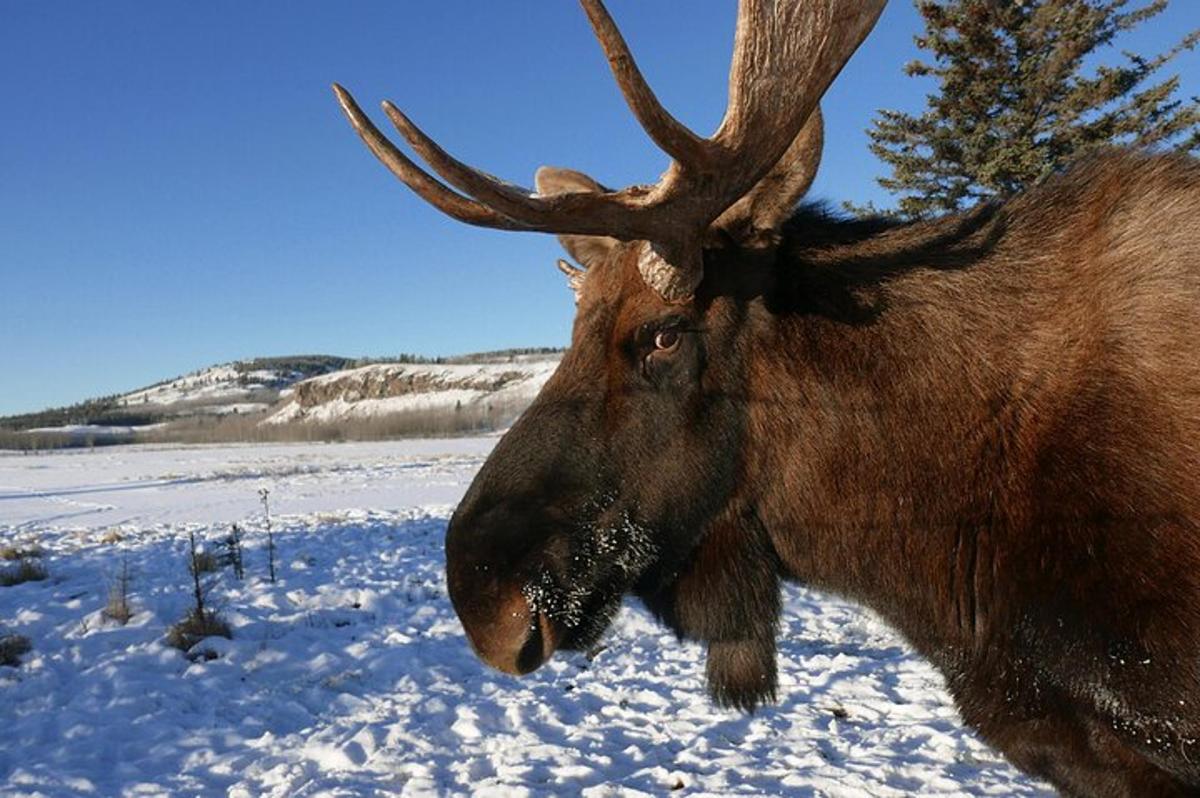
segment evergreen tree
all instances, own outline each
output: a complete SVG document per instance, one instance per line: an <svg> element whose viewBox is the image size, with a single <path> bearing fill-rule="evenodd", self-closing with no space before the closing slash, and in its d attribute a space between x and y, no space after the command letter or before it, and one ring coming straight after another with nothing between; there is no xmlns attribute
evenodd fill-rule
<svg viewBox="0 0 1200 798"><path fill-rule="evenodd" d="M957 210L983 199L1015 192L1060 169L1089 150L1115 144L1200 150L1200 98L1176 99L1178 75L1152 83L1159 70L1175 56L1200 42L1200 29L1187 34L1174 48L1150 58L1123 51L1123 63L1086 69L1094 52L1113 45L1118 36L1164 11L1166 0L1127 11L1128 0L917 0L926 29L915 42L933 55L930 61L914 61L905 66L907 75L935 78L939 88L927 98L927 108L920 116L881 109L870 130L871 150L891 167L892 176L878 179L881 186L900 196L897 215L912 218Z"/></svg>

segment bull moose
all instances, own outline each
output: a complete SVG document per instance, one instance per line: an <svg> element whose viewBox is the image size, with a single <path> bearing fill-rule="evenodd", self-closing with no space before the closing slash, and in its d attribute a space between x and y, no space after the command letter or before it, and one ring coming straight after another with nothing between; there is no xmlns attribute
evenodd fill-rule
<svg viewBox="0 0 1200 798"><path fill-rule="evenodd" d="M1200 221L1200 164L1186 156L1116 150L1092 157L1020 195L945 218L908 224L840 219L799 203L814 178L822 146L821 96L875 24L884 0L740 0L725 117L711 138L698 137L660 106L601 0L580 0L630 109L672 163L655 185L612 190L573 170L543 167L531 193L453 159L389 102L383 109L410 146L443 180L427 173L386 138L339 85L336 97L366 145L408 187L449 216L477 226L555 233L576 264L560 261L578 301L570 349L538 398L497 445L453 515L446 538L448 591L473 648L486 663L515 675L533 671L557 650L587 647L601 636L627 592L638 596L670 629L707 645L706 678L716 703L748 710L774 698L781 579L796 580L848 596L876 610L942 671L964 720L1019 767L1072 795L1200 795Z"/></svg>

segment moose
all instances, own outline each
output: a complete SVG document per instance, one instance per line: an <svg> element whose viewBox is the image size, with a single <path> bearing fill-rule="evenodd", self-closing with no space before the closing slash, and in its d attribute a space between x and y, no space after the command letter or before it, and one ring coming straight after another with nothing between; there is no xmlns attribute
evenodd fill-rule
<svg viewBox="0 0 1200 798"><path fill-rule="evenodd" d="M433 177L381 133L342 87L333 86L340 104L368 148L407 186L442 212L471 225L555 234L575 263L561 262L578 304L569 349L534 403L499 441L452 516L445 543L448 592L472 647L487 664L515 675L534 671L558 649L584 649L601 637L627 593L634 595L677 634L706 644L706 681L716 703L749 711L774 698L781 581L795 580L852 598L878 612L943 673L963 719L1019 768L1046 779L1068 796L1200 795L1200 189L1200 163L1185 155L1106 150L1016 196L939 219L908 223L843 219L801 202L816 173L824 139L819 99L874 26L885 0L740 0L725 117L711 138L700 137L662 108L601 0L580 0L622 92L639 123L672 161L656 184L613 190L574 170L542 167L533 192L472 169L446 152L389 102L383 110Z"/></svg>

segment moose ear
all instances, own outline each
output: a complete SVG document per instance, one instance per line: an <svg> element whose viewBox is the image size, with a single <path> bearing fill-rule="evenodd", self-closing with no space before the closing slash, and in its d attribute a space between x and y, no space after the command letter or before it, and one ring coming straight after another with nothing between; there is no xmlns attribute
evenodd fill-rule
<svg viewBox="0 0 1200 798"><path fill-rule="evenodd" d="M747 243L774 233L790 218L797 204L807 192L817 173L823 147L823 121L819 107L815 109L774 168L756 184L754 188L721 214L712 227L723 231L739 243Z"/></svg>
<svg viewBox="0 0 1200 798"><path fill-rule="evenodd" d="M535 185L537 192L541 196L570 193L604 193L610 190L587 175L577 171L560 167L542 166L535 173ZM578 263L585 267L589 267L603 260L619 242L617 239L605 236L559 235L558 239L569 255Z"/></svg>

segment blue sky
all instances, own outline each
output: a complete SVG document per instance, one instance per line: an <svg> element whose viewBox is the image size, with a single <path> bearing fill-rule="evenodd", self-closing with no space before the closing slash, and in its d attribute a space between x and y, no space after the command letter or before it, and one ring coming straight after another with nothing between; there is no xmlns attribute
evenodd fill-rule
<svg viewBox="0 0 1200 798"><path fill-rule="evenodd" d="M436 354L567 343L573 305L553 263L559 252L552 237L475 229L450 221L410 194L360 146L333 100L328 84L339 80L372 114L389 97L452 153L486 170L526 185L540 163L577 167L612 185L652 181L666 164L626 109L580 9L573 2L326 2L142 1L24 3L8 0L0 27L0 84L5 102L0 147L0 415L131 389L215 362L262 355L317 353L379 356L403 351ZM884 170L866 149L865 129L876 108L920 109L924 88L900 70L917 52L911 40L920 27L911 3L893 0L876 30L825 98L828 144L812 197L887 203L873 179ZM723 112L735 4L729 0L697 0L680 26L678 2L613 0L608 4L664 105L701 133L712 131ZM1123 42L1136 51L1157 52L1200 24L1200 3L1176 0L1170 10ZM1200 55L1190 53L1174 62L1188 95L1200 94Z"/></svg>

